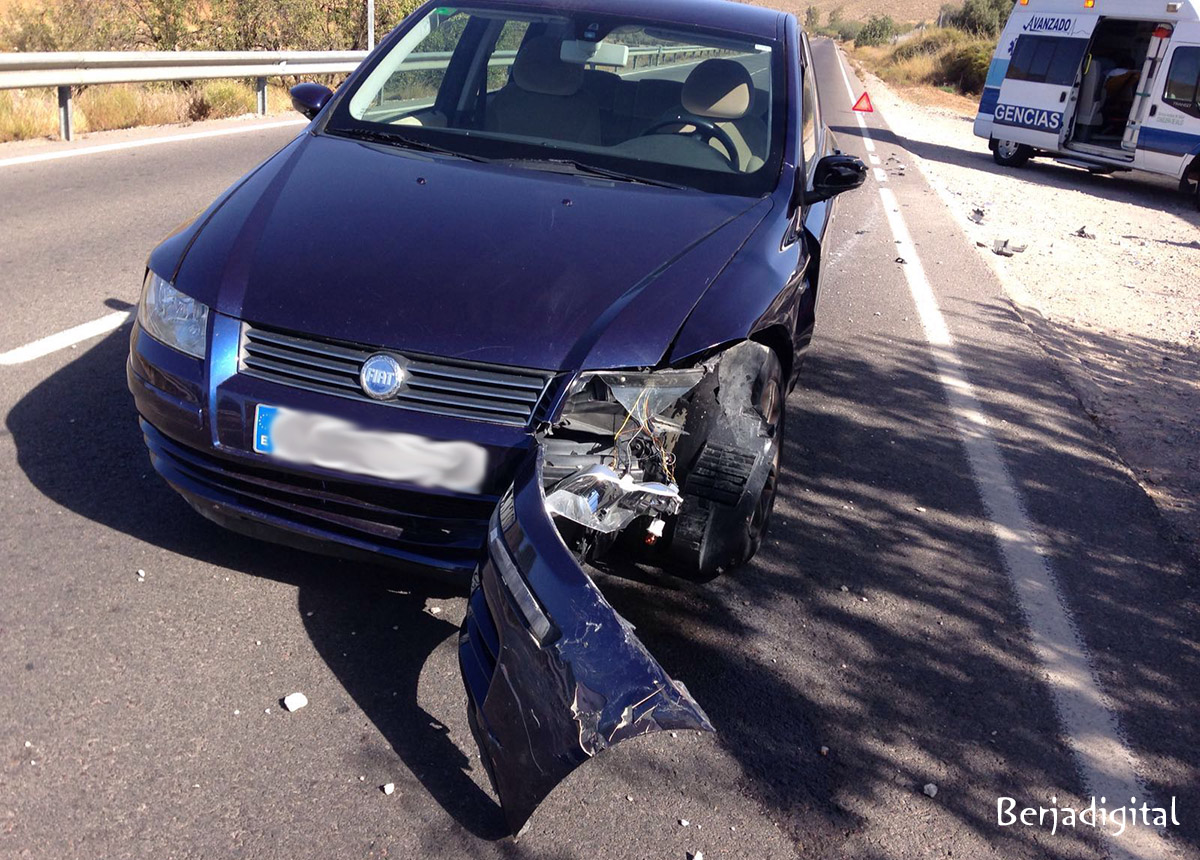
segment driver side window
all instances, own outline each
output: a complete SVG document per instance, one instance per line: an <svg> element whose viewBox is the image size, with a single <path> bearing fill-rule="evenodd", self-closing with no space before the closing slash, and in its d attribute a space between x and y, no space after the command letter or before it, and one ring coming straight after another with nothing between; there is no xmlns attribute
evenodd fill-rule
<svg viewBox="0 0 1200 860"><path fill-rule="evenodd" d="M806 172L810 175L817 159L818 147L817 131L818 125L818 98L815 72L810 61L802 70L803 77L802 100L802 125L801 134L805 168Z"/></svg>

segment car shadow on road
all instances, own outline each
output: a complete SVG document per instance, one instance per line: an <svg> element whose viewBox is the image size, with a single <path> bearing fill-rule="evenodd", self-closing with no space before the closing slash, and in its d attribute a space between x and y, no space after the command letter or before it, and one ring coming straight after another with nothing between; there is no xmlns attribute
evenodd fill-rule
<svg viewBox="0 0 1200 860"><path fill-rule="evenodd" d="M469 777L470 758L447 734L444 726L418 704L417 685L422 668L435 649L457 634L457 626L425 612L426 601L462 595L463 587L392 569L312 555L229 533L197 515L152 471L123 374L129 331L123 327L39 384L11 409L5 423L16 444L18 465L41 494L74 513L149 544L219 567L285 583L297 589L297 607L315 649L403 762L440 806L475 837L492 840L507 834L499 806ZM348 647L349 632L361 632Z"/></svg>
<svg viewBox="0 0 1200 860"><path fill-rule="evenodd" d="M605 593L671 675L685 681L718 728L720 742L742 767L744 790L774 812L806 856L880 856L878 818L909 832L912 809L932 818L939 840L960 830L1001 857L1090 856L1086 835L1060 834L1056 843L1034 828L999 830L994 820L997 795L1035 800L1083 794L1039 675L1011 589L998 561L961 446L948 427L940 382L923 345L865 336L853 343L820 339L789 407L789 435L775 522L760 557L745 570L702 587L653 575L599 577ZM319 558L226 534L192 512L150 469L123 376L127 331L121 329L26 393L6 416L20 468L41 494L76 514L171 552L297 587L299 609L316 651L437 804L474 839L497 840L506 834L498 806L466 771L472 758L417 701L417 681L429 656L455 634L455 626L424 611L428 600L462 595L460 590L423 578ZM1195 615L1196 598L1172 559L1152 555L1137 561L1138 576L1170 585L1166 593L1180 605L1157 616L1152 608L1122 604L1134 547L1115 530L1094 556L1069 515L1077 489L1048 479L1037 484L1037 509L1062 507L1053 551L1079 560L1071 581L1105 603L1115 662L1144 634L1166 642L1121 688L1125 718L1146 721L1165 736L1153 749L1184 809L1198 801L1186 752L1196 746L1194 708L1200 675L1185 620ZM1129 493L1129 479L1071 452L1094 446L1093 430L1038 407L1062 395L1034 359L979 343L963 347L973 377L1005 391L1010 410L1001 417L1025 427L1027 435L1001 439L1005 454L1027 473L1075 456L1088 493ZM942 787L935 802L921 791L930 782ZM354 649L345 647L349 631L364 631ZM1164 675L1178 700L1163 702ZM396 626L393 637L370 634Z"/></svg>
<svg viewBox="0 0 1200 860"><path fill-rule="evenodd" d="M883 149L882 156L887 157L886 147L895 147L901 156L905 151L923 159L998 175L1014 181L1028 182L1072 192L1082 192L1094 197L1137 206L1158 212L1167 211L1192 224L1200 224L1200 213L1196 209L1194 197L1185 196L1176 189L1174 180L1141 172L1104 175L1057 163L1049 156L1036 158L1020 169L1000 166L994 162L982 138L977 150L967 150L901 135L890 129L870 127L870 136ZM831 130L843 137L863 137L863 131L856 126L834 126Z"/></svg>

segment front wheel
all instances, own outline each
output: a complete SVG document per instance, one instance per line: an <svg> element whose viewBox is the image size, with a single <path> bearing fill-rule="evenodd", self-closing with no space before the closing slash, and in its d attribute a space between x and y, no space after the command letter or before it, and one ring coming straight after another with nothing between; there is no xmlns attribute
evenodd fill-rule
<svg viewBox="0 0 1200 860"><path fill-rule="evenodd" d="M994 161L1001 166L1019 168L1025 166L1034 154L1033 148L1027 145L1005 140L995 140L992 150Z"/></svg>
<svg viewBox="0 0 1200 860"><path fill-rule="evenodd" d="M666 568L675 575L702 582L748 563L758 551L769 526L776 496L784 437L786 391L781 363L773 352L762 347L763 358L752 378L745 364L734 375L742 377L736 381L726 378L723 390L717 422L701 449L683 488L684 504L673 526Z"/></svg>

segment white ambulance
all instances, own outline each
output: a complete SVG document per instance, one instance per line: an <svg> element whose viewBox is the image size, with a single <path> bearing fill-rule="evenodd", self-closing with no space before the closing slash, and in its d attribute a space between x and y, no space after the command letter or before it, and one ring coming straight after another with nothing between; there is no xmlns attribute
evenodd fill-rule
<svg viewBox="0 0 1200 860"><path fill-rule="evenodd" d="M1196 0L1018 0L994 54L974 127L975 134L988 140L997 163L1018 168L1038 154L1052 155L1062 162L1096 172L1142 170L1178 178L1182 190L1195 196L1200 206L1200 64L1200 17Z"/></svg>

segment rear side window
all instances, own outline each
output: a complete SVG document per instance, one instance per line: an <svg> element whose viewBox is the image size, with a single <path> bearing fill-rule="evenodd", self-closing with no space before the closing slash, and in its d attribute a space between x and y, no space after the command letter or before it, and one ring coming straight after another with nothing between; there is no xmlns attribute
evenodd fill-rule
<svg viewBox="0 0 1200 860"><path fill-rule="evenodd" d="M1007 74L1007 79L1066 86L1074 86L1087 45L1087 40L1058 37L1022 35L1018 38Z"/></svg>
<svg viewBox="0 0 1200 860"><path fill-rule="evenodd" d="M1180 47L1174 52L1163 97L1163 101L1172 107L1196 117L1200 117L1200 47Z"/></svg>

